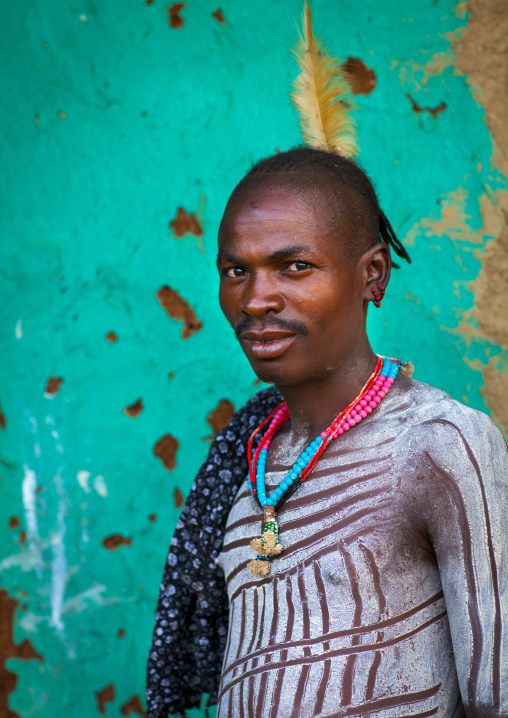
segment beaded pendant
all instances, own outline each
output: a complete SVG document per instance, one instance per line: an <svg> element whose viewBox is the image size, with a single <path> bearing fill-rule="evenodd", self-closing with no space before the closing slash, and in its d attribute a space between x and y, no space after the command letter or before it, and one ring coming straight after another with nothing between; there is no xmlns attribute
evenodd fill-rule
<svg viewBox="0 0 508 718"><path fill-rule="evenodd" d="M250 543L251 548L258 553L256 558L248 563L247 567L253 575L265 577L269 575L271 558L278 555L282 552L283 546L278 542L279 533L275 509L273 506L263 506L263 513L264 525L261 538L252 539Z"/></svg>

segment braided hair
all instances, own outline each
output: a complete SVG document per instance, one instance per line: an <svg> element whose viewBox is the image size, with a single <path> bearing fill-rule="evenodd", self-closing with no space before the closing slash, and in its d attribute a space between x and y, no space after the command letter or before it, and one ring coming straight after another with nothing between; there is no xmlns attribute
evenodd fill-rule
<svg viewBox="0 0 508 718"><path fill-rule="evenodd" d="M352 259L356 259L380 239L391 247L398 256L410 263L411 259L403 245L397 237L391 224L381 209L372 183L365 172L352 160L335 153L306 147L299 147L282 152L256 162L232 193L230 201L248 186L265 181L277 186L295 185L303 189L325 190L328 196L332 192L338 202L340 195L349 190L364 198L361 209L363 223L367 228L359 239L357 231L354 242L349 241L349 253ZM326 211L332 209L327 202ZM343 205L344 199L343 195L339 200ZM398 264L392 263L393 267L398 268Z"/></svg>

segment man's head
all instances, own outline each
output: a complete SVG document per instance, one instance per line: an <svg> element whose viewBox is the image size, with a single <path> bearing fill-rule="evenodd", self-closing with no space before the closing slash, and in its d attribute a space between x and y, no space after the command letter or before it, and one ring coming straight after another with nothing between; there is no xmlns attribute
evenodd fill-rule
<svg viewBox="0 0 508 718"><path fill-rule="evenodd" d="M368 301L373 299L371 290L388 284L391 264L388 242L402 256L409 259L402 248L401 252L389 224L379 208L374 190L366 175L353 162L329 153L307 149L298 149L276 155L257 164L235 189L228 202L219 232L220 303L254 370L261 379L281 386L319 381L333 374L346 360L364 348L366 341L365 324Z"/></svg>

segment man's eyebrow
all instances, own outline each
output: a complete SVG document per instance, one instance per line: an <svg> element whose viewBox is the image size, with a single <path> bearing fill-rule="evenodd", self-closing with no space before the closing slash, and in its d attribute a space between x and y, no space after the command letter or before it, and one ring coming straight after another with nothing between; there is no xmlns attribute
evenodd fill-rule
<svg viewBox="0 0 508 718"><path fill-rule="evenodd" d="M279 249L267 256L267 261L275 261L280 259L286 257L304 254L310 255L314 255L314 253L308 245L292 245L290 246ZM229 262L233 264L241 264L246 261L222 249L220 249L217 255L217 265L221 262Z"/></svg>
<svg viewBox="0 0 508 718"><path fill-rule="evenodd" d="M292 245L287 247L282 248L274 252L266 257L270 261L274 261L285 257L303 254L315 255L311 248L306 245Z"/></svg>
<svg viewBox="0 0 508 718"><path fill-rule="evenodd" d="M242 264L242 259L230 253L223 249L220 249L218 252L216 261L218 265L221 262L229 262L233 264Z"/></svg>

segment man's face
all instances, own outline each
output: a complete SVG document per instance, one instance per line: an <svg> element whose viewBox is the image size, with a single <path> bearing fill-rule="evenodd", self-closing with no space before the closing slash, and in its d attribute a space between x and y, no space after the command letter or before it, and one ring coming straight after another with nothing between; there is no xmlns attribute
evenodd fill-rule
<svg viewBox="0 0 508 718"><path fill-rule="evenodd" d="M365 322L363 292L364 283L362 264L348 261L343 238L352 230L347 208L332 229L320 203L313 202L313 195L297 189L255 186L242 192L228 207L219 235L218 267L220 275L219 301L224 314L232 326L255 373L261 380L281 386L320 381L332 375L354 351L363 334Z"/></svg>

